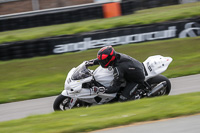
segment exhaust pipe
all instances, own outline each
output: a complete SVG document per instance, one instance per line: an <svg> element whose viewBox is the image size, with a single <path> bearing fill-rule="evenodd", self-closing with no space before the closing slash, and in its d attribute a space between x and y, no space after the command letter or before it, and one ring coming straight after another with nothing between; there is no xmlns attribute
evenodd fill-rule
<svg viewBox="0 0 200 133"><path fill-rule="evenodd" d="M152 91L147 94L148 96L149 97L155 94L161 90L162 88L167 86L167 82L165 81L164 81L160 83L152 89Z"/></svg>

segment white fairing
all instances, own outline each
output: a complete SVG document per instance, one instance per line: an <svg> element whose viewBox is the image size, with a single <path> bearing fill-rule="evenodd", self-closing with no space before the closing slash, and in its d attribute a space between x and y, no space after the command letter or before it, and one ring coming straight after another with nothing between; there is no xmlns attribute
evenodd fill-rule
<svg viewBox="0 0 200 133"><path fill-rule="evenodd" d="M71 78L74 73L76 70L76 68L72 68L68 74L66 79L65 82L65 91L66 89L68 94L72 94L79 93L82 89L82 84L88 82L89 82L93 79L92 76L82 79L78 80L72 80L72 78ZM84 65L84 63L83 63L80 65L78 66Z"/></svg>
<svg viewBox="0 0 200 133"><path fill-rule="evenodd" d="M156 56L151 56L146 59L143 63L146 69L148 75L145 78L146 80L152 77L154 77L159 74L163 73L168 67L170 63L171 63L173 59L170 57L164 57L160 55L154 55Z"/></svg>
<svg viewBox="0 0 200 133"><path fill-rule="evenodd" d="M88 82L89 82L94 79L92 78L94 77L90 76L86 78L78 80L74 80L72 79L72 75L75 73L76 69L76 68L72 68L74 69L71 69L65 81L65 89L61 94L65 96L67 96L73 98L77 98L82 101L94 104L101 104L106 103L115 98L116 94L117 93L111 94L103 94L99 95L95 93L93 93L90 89L92 88L82 88L82 84ZM106 86L110 86L111 82L113 79L113 71L112 69L110 70L103 68L100 65L93 73L92 75L94 76L95 80L102 84ZM101 101L97 103L95 99L93 99L97 96L103 99ZM77 68L82 66L85 64L83 62L82 64L77 67ZM91 72L92 74L92 70L90 70Z"/></svg>
<svg viewBox="0 0 200 133"><path fill-rule="evenodd" d="M114 78L113 73L113 69L111 68L109 69L103 68L100 66L94 71L93 75L96 81L97 81L103 85L107 87L109 87L111 84L111 80L112 82Z"/></svg>

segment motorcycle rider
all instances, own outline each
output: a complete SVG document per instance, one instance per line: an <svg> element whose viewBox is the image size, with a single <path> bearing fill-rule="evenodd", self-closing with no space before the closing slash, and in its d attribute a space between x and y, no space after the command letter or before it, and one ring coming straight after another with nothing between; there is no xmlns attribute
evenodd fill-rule
<svg viewBox="0 0 200 133"><path fill-rule="evenodd" d="M95 93L109 93L107 94L115 93L119 91L123 83L126 82L126 85L123 90L119 98L120 98L120 101L126 101L133 97L134 96L134 92L138 85L139 84L144 84L145 76L143 64L137 60L127 55L120 53L116 52L112 46L105 46L99 50L97 54L97 58L89 61L86 61L86 66L100 65L104 68L107 68L112 67L114 71L113 74L114 74L114 78L111 86L107 87L101 86L100 87L94 86L91 90Z"/></svg>

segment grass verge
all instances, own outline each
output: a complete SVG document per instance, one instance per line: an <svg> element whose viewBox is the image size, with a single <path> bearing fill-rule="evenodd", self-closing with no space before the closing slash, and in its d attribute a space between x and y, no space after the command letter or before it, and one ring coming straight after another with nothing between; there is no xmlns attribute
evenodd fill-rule
<svg viewBox="0 0 200 133"><path fill-rule="evenodd" d="M48 26L34 28L18 30L4 32L0 32L0 43L19 41L26 40L36 39L38 38L54 36L68 34L74 34L84 32L92 31L96 30L113 28L118 27L132 25L150 24L155 23L167 21L171 21L183 19L193 17L200 16L200 2L195 2L197 3L192 3L176 5L163 7L149 9L143 10L138 11L133 14L114 18L105 19L101 19L86 21L81 22L64 24Z"/></svg>
<svg viewBox="0 0 200 133"><path fill-rule="evenodd" d="M73 53L69 53L58 55L54 55L43 57L39 57L28 59L15 60L7 61L0 61L0 103L10 102L28 99L38 98L48 96L56 95L60 93L63 89L66 76L68 72L71 68L76 66L85 60L96 58L96 54L99 49L94 49L90 50ZM169 78L200 73L200 47L199 43L200 41L200 37L194 37L196 38L174 39L170 40L156 41L144 43L133 44L123 45L114 47L116 51L127 54L137 59L142 62L148 57L154 55L158 55L169 56L173 58L173 61L170 65L167 71L162 73Z"/></svg>
<svg viewBox="0 0 200 133"><path fill-rule="evenodd" d="M178 116L195 114L196 113L200 113L200 92L195 93L185 94L173 96L166 96L148 99L143 99L135 101L120 103L101 105L93 107L88 108L84 108L74 109L63 112L56 112L51 114L32 116L22 119L5 122L0 122L0 132L3 133L64 133L68 133L89 132L95 130L104 128L111 127L133 123L137 122L155 120L174 117Z"/></svg>

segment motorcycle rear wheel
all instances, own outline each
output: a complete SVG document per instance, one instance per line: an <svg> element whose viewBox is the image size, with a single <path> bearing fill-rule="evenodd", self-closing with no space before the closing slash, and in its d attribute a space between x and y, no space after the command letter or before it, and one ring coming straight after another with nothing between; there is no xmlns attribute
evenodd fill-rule
<svg viewBox="0 0 200 133"><path fill-rule="evenodd" d="M156 96L169 95L169 94L171 90L171 84L170 80L166 77L162 75L158 75L158 76L152 78L147 81L150 86L153 87L160 83L161 82L166 81L167 83L166 87L164 88L155 95Z"/></svg>

